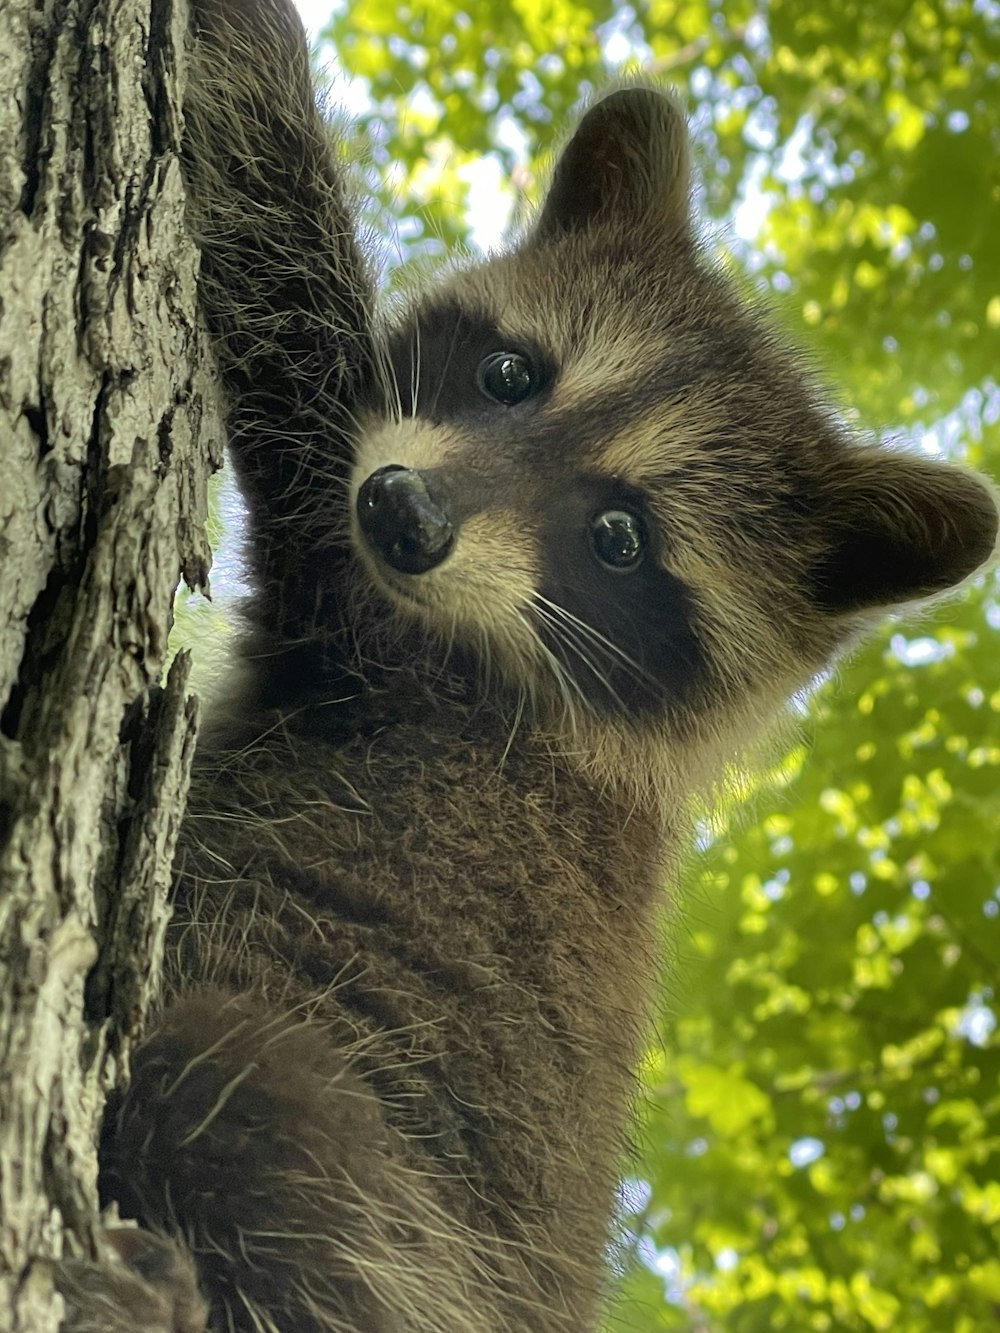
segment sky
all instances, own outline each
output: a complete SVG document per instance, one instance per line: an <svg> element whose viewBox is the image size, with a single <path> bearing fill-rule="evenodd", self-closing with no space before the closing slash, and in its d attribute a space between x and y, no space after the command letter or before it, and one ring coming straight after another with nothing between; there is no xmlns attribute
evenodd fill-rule
<svg viewBox="0 0 1000 1333"><path fill-rule="evenodd" d="M296 6L306 26L311 41L315 40L316 34L329 18L334 5L334 0L296 0Z"/></svg>

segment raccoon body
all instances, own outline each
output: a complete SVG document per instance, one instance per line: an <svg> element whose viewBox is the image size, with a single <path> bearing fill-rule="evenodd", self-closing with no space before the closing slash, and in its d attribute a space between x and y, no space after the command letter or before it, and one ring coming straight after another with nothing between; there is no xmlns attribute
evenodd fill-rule
<svg viewBox="0 0 1000 1333"><path fill-rule="evenodd" d="M952 468L857 443L824 405L794 359L701 252L690 217L687 133L676 101L649 87L622 88L591 108L561 154L540 216L518 245L480 265L457 268L383 326L327 129L314 109L303 38L287 0L198 0L187 148L193 222L203 248L203 297L231 400L230 445L248 507L248 562L254 586L239 682L215 712L201 744L179 865L164 1007L105 1123L103 1195L151 1231L179 1238L195 1262L212 1329L288 1333L577 1333L598 1328L611 1215L656 971L656 924L686 838L686 804L769 718L886 608L954 586L991 555L998 515L987 485Z"/></svg>

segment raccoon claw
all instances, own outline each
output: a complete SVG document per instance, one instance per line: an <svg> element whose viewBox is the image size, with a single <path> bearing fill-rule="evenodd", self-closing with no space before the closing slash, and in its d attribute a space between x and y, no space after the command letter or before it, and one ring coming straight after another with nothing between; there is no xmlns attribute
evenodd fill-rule
<svg viewBox="0 0 1000 1333"><path fill-rule="evenodd" d="M66 1307L60 1333L204 1333L208 1333L207 1306L198 1289L193 1260L181 1244L160 1235L134 1227L117 1227L103 1233L112 1257L106 1261L68 1260L56 1266L55 1280Z"/></svg>

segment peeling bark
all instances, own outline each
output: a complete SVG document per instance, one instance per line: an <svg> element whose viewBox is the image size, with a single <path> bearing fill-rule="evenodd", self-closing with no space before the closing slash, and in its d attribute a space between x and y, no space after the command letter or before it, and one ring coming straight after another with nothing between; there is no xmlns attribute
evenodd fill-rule
<svg viewBox="0 0 1000 1333"><path fill-rule="evenodd" d="M185 698L186 664L176 663L160 689L173 591L180 573L193 586L206 586L209 554L204 534L207 474L217 464L221 427L204 339L195 314L197 254L186 234L178 150L186 7L171 0L5 0L0 7L0 1016L0 1328L16 1333L46 1333L58 1326L59 1305L41 1257L93 1251L97 1238L95 1133L105 1092L126 1073L128 1051L155 992L165 919L167 883L193 744L195 706Z"/></svg>

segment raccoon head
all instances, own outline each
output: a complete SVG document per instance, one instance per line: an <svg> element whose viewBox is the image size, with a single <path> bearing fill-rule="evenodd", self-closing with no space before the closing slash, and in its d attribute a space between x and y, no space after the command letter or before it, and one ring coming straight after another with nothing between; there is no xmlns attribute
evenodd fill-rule
<svg viewBox="0 0 1000 1333"><path fill-rule="evenodd" d="M502 673L552 728L654 731L661 739L731 735L769 712L823 668L841 645L890 607L950 589L990 557L996 540L997 506L986 482L946 465L858 442L821 400L795 358L699 247L689 211L689 146L683 114L670 96L636 85L593 105L562 153L537 223L512 251L453 275L416 302L388 339L385 393L363 422L351 489L355 542L371 577L394 606L444 643L456 642Z"/></svg>

